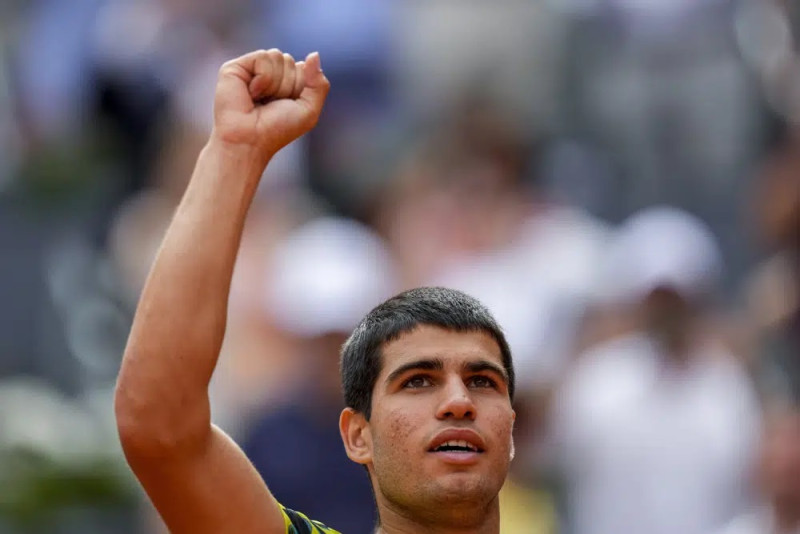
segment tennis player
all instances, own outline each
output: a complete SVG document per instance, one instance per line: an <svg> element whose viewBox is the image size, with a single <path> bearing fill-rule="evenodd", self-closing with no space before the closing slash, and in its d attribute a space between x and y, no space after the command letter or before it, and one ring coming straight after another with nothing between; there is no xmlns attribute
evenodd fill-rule
<svg viewBox="0 0 800 534"><path fill-rule="evenodd" d="M211 423L208 388L224 338L229 288L245 218L264 168L277 151L315 126L330 86L315 52L300 63L276 49L249 53L221 66L214 103L214 127L166 235L140 299L118 381L115 404L119 434L127 460L171 532L178 534L289 534L337 532L278 503L239 447ZM366 316L342 349L342 376L346 405L339 419L345 453L355 462L364 466L373 486L377 509L376 531L385 534L499 534L499 494L512 458L514 373L509 348L499 327L481 303L462 293L441 288L422 288L405 292L381 304Z"/></svg>

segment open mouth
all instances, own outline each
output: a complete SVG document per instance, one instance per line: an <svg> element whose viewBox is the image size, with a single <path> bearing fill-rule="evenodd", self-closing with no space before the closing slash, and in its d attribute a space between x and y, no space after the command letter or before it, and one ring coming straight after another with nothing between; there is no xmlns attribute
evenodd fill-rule
<svg viewBox="0 0 800 534"><path fill-rule="evenodd" d="M468 453L482 453L484 451L475 445L465 440L451 440L441 444L438 446L430 450L430 452L445 452Z"/></svg>

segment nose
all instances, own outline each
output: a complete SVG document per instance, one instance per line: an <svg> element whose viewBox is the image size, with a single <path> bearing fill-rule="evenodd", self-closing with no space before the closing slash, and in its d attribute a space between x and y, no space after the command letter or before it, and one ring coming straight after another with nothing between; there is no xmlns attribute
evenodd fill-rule
<svg viewBox="0 0 800 534"><path fill-rule="evenodd" d="M438 407L437 414L437 419L447 419L449 418L474 420L476 415L476 407L471 396L470 397L469 391L459 376L458 378L451 379L443 390L443 397Z"/></svg>

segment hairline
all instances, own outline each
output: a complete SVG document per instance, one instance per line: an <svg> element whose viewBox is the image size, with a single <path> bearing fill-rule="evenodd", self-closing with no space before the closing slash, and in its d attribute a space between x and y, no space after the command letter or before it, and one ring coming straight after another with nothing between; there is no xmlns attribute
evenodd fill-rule
<svg viewBox="0 0 800 534"><path fill-rule="evenodd" d="M420 327L429 326L452 332L459 333L482 332L488 334L496 344L500 354L501 366L506 383L509 400L513 402L514 385L509 372L509 367L513 367L510 350L507 343L504 339L502 331L497 324L493 329L491 325L477 325L466 327L461 327L441 324L433 321L426 321L420 320L409 327L401 328L389 335L375 346L373 350L375 358L369 360L378 366L371 392L366 412L361 411L352 406L346 406L362 414L368 422L371 419L375 390L379 383L379 377L384 369L384 350L385 346L405 335L411 333ZM505 341L506 352L503 343Z"/></svg>

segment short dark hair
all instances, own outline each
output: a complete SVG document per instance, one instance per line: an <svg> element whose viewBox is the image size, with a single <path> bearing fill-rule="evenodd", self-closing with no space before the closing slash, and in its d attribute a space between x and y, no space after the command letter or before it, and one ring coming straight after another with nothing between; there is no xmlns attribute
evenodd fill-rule
<svg viewBox="0 0 800 534"><path fill-rule="evenodd" d="M421 325L431 325L458 332L485 331L493 337L500 348L503 365L507 373L509 397L513 400L515 384L515 377L510 349L502 330L486 307L476 299L460 291L439 287L423 287L406 291L393 297L374 308L360 323L343 346L341 354L341 375L346 405L370 418L374 385L382 369L382 346Z"/></svg>

